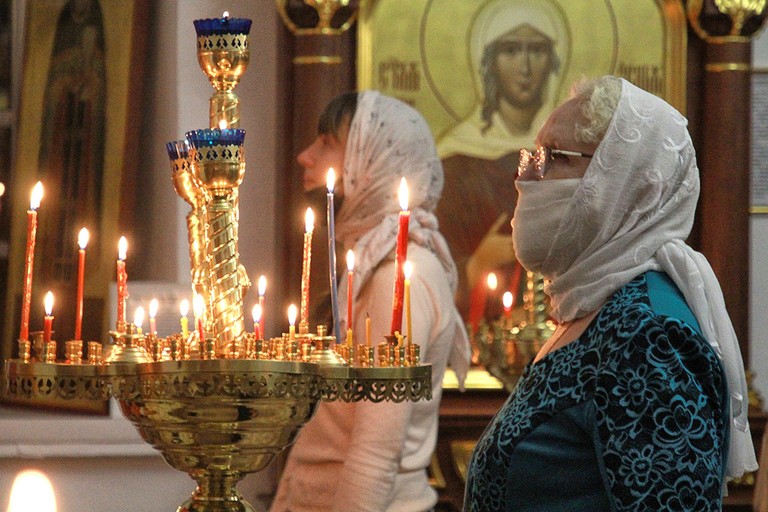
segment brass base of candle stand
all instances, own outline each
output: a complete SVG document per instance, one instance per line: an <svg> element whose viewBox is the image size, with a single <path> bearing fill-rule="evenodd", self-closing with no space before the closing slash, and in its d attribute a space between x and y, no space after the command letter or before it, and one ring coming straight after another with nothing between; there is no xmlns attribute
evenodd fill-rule
<svg viewBox="0 0 768 512"><path fill-rule="evenodd" d="M67 400L81 398L104 400L111 396L119 401L121 413L134 424L143 439L158 450L169 465L190 475L198 484L194 494L177 510L184 511L252 511L252 507L242 500L236 489L236 483L248 473L260 471L283 449L293 443L301 428L313 415L320 401L388 401L399 402L431 399L431 366L388 368L365 368L290 361L213 359L153 362L149 363L84 365L29 362L6 360L2 389L10 396L44 400Z"/></svg>

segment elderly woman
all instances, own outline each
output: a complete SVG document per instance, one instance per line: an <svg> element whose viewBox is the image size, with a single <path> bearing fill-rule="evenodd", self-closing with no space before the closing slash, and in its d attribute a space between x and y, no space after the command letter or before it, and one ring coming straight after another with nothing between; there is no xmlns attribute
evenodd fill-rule
<svg viewBox="0 0 768 512"><path fill-rule="evenodd" d="M353 326L355 339L364 340L364 317L369 315L374 335L389 334L395 266L394 255L399 212L397 193L401 176L406 177L409 188L410 222L408 256L414 267L411 290L414 342L421 346L421 361L432 365L433 400L414 403L322 403L315 417L306 425L290 453L272 511L384 511L413 512L431 510L438 498L429 485L426 471L436 443L438 414L444 373L450 361L461 380L469 364L469 344L453 298L457 278L455 267L433 212L442 190L443 173L429 128L421 115L404 103L373 91L343 95L330 103L320 120L318 139L297 157L304 170L304 190L324 186L328 167L343 170L336 191L342 202L336 221L336 235L344 250L355 250L354 310L360 315ZM338 294L343 301L347 295L344 283Z"/></svg>
<svg viewBox="0 0 768 512"><path fill-rule="evenodd" d="M684 243L692 226L699 189L698 169L685 118L664 101L619 78L607 77L575 85L571 98L552 113L538 135L536 153L521 152L513 230L516 256L527 269L540 272L548 279L547 291L558 328L527 368L511 396L488 427L472 456L464 508L469 511L585 510L596 511L679 510L693 511L720 510L725 480L757 468L747 421L747 392L741 355L718 282L705 258Z"/></svg>

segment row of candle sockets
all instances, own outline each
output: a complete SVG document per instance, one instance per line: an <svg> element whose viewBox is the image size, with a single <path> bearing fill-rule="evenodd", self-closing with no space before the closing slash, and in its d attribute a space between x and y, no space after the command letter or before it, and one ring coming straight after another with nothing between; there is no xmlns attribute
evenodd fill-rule
<svg viewBox="0 0 768 512"><path fill-rule="evenodd" d="M409 345L413 338L410 319L410 266L406 260L408 232L408 193L405 178L401 179L399 195L401 209L396 248L396 264L391 335L399 334L404 308L406 319L406 338ZM43 196L42 182L38 182L33 189L28 214L28 224L21 320L19 341L28 340L29 332L29 316L37 223L37 212ZM117 324L119 332L125 324L125 306L127 295L127 274L125 262L127 255L127 240L121 236L118 246L117 275ZM79 233L78 286L76 305L75 340L80 340L83 311L83 291L85 252L89 236L87 229L83 228ZM309 265L310 252L306 243L302 273L302 324L307 325ZM253 309L255 335L259 339L264 331L263 306L262 277L259 281L259 303ZM352 302L354 254L348 252L348 338L352 330ZM48 292L45 299L44 337L46 342L51 341L53 314L53 294ZM333 231L333 187L336 179L333 169L328 169L328 195L329 235L333 245L335 238ZM206 338L202 322L205 306L200 296L195 296L194 303L197 328L201 338ZM334 324L337 343L341 341L338 318L337 297L332 293L332 302L334 313ZM156 312L156 301L150 304L150 334L156 334L153 324ZM143 321L144 311L141 306L137 310L134 323L139 329ZM295 306L291 305L289 311L290 332L295 330ZM329 268L333 292L336 287L335 263ZM182 330L185 330L186 311L183 302L180 307L182 314ZM307 232L311 235L312 228L307 220Z"/></svg>
<svg viewBox="0 0 768 512"><path fill-rule="evenodd" d="M250 332L245 335L242 349L233 348L231 352L226 354L227 359L271 360L280 361L312 362L312 355L317 350L322 350L322 342L329 339L324 334L324 327L320 327L318 335L300 335L291 340L287 334L280 338L258 339ZM209 360L218 359L212 338L206 339L201 350L198 334L193 331L187 339L176 333L163 339L151 334L137 337L136 346L143 348L153 361ZM404 345L402 341L399 345L386 342L380 343L377 348L379 367L399 367L418 366L420 362L420 348L418 344ZM41 331L33 334L33 342L25 341L20 342L20 359L27 363L33 361L47 363L56 363L57 341L44 341ZM82 340L71 340L66 342L65 358L63 364L79 365L84 364L97 365L102 363L103 345L99 342L87 342L87 351L84 355ZM349 366L368 367L376 367L373 347L363 345L335 344L333 347L337 355Z"/></svg>

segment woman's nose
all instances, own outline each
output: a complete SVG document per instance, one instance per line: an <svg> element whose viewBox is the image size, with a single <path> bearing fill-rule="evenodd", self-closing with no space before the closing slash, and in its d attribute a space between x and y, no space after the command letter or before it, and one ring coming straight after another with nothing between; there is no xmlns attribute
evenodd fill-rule
<svg viewBox="0 0 768 512"><path fill-rule="evenodd" d="M310 145L298 154L297 159L297 163L304 168L310 168L314 165L314 160L312 149L313 145Z"/></svg>

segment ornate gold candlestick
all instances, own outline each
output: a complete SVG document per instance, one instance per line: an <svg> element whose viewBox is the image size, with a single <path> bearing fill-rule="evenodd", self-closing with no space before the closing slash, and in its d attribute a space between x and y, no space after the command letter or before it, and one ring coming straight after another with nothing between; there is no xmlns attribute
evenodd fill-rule
<svg viewBox="0 0 768 512"><path fill-rule="evenodd" d="M220 121L226 121L227 128L238 128L240 123L239 100L234 91L249 62L248 35L252 20L224 17L217 19L196 20L194 24L197 32L197 55L200 66L216 90L210 98L210 127L220 127Z"/></svg>

